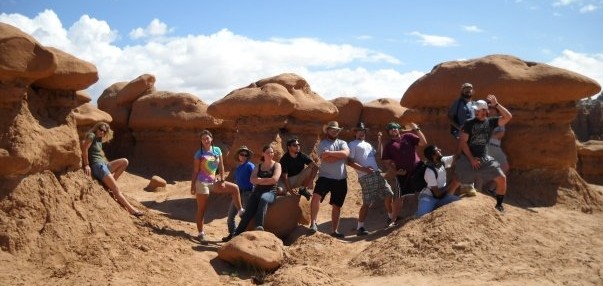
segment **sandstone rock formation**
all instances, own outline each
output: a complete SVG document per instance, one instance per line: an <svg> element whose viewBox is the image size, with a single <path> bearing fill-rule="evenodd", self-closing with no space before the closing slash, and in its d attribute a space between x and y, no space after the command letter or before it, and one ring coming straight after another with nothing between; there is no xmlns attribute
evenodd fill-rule
<svg viewBox="0 0 603 286"><path fill-rule="evenodd" d="M263 145L272 144L275 150L277 161L283 153L284 141L293 136L300 138L305 152L313 149L321 133L321 125L337 115L337 108L331 103L323 99L311 90L307 82L296 74L282 74L277 76L261 80L239 89L233 91L223 98L211 104L208 108L208 113L216 118L236 120L235 128L237 132L233 145L235 149L244 144L255 152L253 160L258 161ZM233 156L226 156L225 160L228 167L234 166Z"/></svg>
<svg viewBox="0 0 603 286"><path fill-rule="evenodd" d="M576 166L576 158L575 137L568 124L575 118L575 101L595 94L600 91L600 85L591 79L576 73L544 64L524 61L515 57L503 55L494 55L463 61L445 62L434 67L432 71L413 83L406 92L400 102L405 107L415 109L421 114L416 118L421 124L429 142L437 144L444 148L445 154L455 151L455 142L448 132L449 127L446 115L448 107L459 95L460 86L465 82L471 82L475 89L474 99L484 99L487 94L495 94L501 103L511 111L513 119L507 126L508 130L502 145L509 158L510 164L515 173L511 174L509 193L521 197L528 197L535 202L555 204L557 188L565 180ZM557 170L566 175L552 176L553 180L546 187L541 184L535 188L546 188L539 191L526 192L517 186L518 179L513 179L515 175L534 170Z"/></svg>
<svg viewBox="0 0 603 286"><path fill-rule="evenodd" d="M0 89L0 177L18 177L47 170L55 172L78 169L81 164L79 143L74 116L71 111L84 99L76 94L76 89L83 89L93 84L98 78L95 67L89 63L55 49L43 47L34 39L18 29L6 24L0 23L0 79L2 83ZM35 89L31 85L37 85Z"/></svg>
<svg viewBox="0 0 603 286"><path fill-rule="evenodd" d="M603 185L603 168L600 167L603 166L603 141L598 141L592 140L585 142L581 143L577 143L577 150L578 158L577 169L580 175L588 182L594 184Z"/></svg>
<svg viewBox="0 0 603 286"><path fill-rule="evenodd" d="M592 100L588 99L579 101L577 105L578 113L577 117L572 123L572 128L578 140L582 142L590 140L603 140L603 101L598 99Z"/></svg>
<svg viewBox="0 0 603 286"><path fill-rule="evenodd" d="M284 258L284 246L281 240L271 233L263 231L250 231L245 232L234 238L223 246L218 251L218 257L234 265L238 265L245 264L255 269L266 271L273 271L282 265Z"/></svg>

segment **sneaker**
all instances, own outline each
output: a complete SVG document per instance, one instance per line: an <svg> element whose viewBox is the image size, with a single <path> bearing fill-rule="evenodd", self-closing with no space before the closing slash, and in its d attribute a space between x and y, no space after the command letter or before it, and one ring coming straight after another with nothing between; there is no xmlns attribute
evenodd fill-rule
<svg viewBox="0 0 603 286"><path fill-rule="evenodd" d="M386 220L386 227L387 227L391 226L389 225L392 224L392 219L388 217Z"/></svg>
<svg viewBox="0 0 603 286"><path fill-rule="evenodd" d="M504 213L505 209L504 211L504 208L502 204L498 205L496 205L495 208L496 209L502 213Z"/></svg>
<svg viewBox="0 0 603 286"><path fill-rule="evenodd" d="M342 233L335 231L336 232L332 232L330 235L335 238L345 238L345 235Z"/></svg>
<svg viewBox="0 0 603 286"><path fill-rule="evenodd" d="M313 234L317 232L318 230L317 225L316 223L312 223L309 229L310 233Z"/></svg>
<svg viewBox="0 0 603 286"><path fill-rule="evenodd" d="M233 234L230 234L226 236L221 239L223 241L221 242L226 242L230 241L233 237Z"/></svg>
<svg viewBox="0 0 603 286"><path fill-rule="evenodd" d="M195 237L198 242L202 243L206 243L205 237L205 233L202 232L200 233Z"/></svg>
<svg viewBox="0 0 603 286"><path fill-rule="evenodd" d="M461 185L460 188L459 195L466 197L473 197L477 195L477 192L475 188L471 185Z"/></svg>
<svg viewBox="0 0 603 286"><path fill-rule="evenodd" d="M245 209L241 208L238 212L238 216L241 217L242 217L245 211Z"/></svg>
<svg viewBox="0 0 603 286"><path fill-rule="evenodd" d="M302 196L303 196L309 201L311 197L311 195L308 190L304 187L300 188L298 193Z"/></svg>
<svg viewBox="0 0 603 286"><path fill-rule="evenodd" d="M367 235L370 233L363 227L361 227L357 229L357 236L362 236Z"/></svg>
<svg viewBox="0 0 603 286"><path fill-rule="evenodd" d="M264 230L263 226L258 226L254 229L257 231L264 231Z"/></svg>

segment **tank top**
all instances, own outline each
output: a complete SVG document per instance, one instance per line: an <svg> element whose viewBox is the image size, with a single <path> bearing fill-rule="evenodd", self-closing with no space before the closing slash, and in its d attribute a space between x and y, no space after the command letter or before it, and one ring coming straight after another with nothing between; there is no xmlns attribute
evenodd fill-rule
<svg viewBox="0 0 603 286"><path fill-rule="evenodd" d="M266 171L262 170L262 163L260 163L258 167L258 177L261 178L270 178L273 176L274 170L276 163L273 165L271 169ZM274 185L255 185L255 191L262 193L274 190L276 190L276 184L272 184Z"/></svg>

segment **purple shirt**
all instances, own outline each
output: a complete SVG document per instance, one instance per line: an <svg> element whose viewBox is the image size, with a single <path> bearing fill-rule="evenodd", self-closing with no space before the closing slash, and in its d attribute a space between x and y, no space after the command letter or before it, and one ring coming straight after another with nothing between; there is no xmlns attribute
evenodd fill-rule
<svg viewBox="0 0 603 286"><path fill-rule="evenodd" d="M382 156L382 160L392 160L395 164L397 170L402 169L406 170L408 173L412 172L417 164L420 160L419 156L416 152L416 147L421 139L418 136L412 133L403 133L399 139L392 139L384 148Z"/></svg>

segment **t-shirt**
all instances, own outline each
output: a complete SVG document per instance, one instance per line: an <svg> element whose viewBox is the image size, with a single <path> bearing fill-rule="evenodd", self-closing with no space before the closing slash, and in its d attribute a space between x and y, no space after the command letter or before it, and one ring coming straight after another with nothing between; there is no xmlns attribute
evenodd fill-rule
<svg viewBox="0 0 603 286"><path fill-rule="evenodd" d="M92 141L92 143L88 150L88 164L103 163L108 163L108 161L106 157L102 148L102 138L97 138L95 134L93 133L89 133L86 135L87 139L88 139Z"/></svg>
<svg viewBox="0 0 603 286"><path fill-rule="evenodd" d="M205 151L201 148L197 150L194 156L194 160L201 160L200 169L197 178L198 181L208 183L215 183L215 176L220 163L219 159L222 154L220 148L216 146L212 146L210 151Z"/></svg>
<svg viewBox="0 0 603 286"><path fill-rule="evenodd" d="M425 168L424 179L428 186L420 192L425 195L434 196L430 190L431 187L436 186L440 189L445 188L447 181L447 177L446 168L450 168L453 161L453 156L443 156L441 160L443 164L438 168L436 168L437 174L437 179L435 174L431 168Z"/></svg>
<svg viewBox="0 0 603 286"><path fill-rule="evenodd" d="M241 164L235 169L235 173L234 175L236 184L238 185L240 192L244 192L253 190L253 185L250 180L251 174L255 167L253 163L249 161L245 161L247 162Z"/></svg>
<svg viewBox="0 0 603 286"><path fill-rule="evenodd" d="M416 147L421 139L418 136L412 133L403 133L399 139L393 139L385 145L382 156L382 160L392 160L395 164L397 170L402 169L406 170L408 174L411 173L420 160L419 156L416 152Z"/></svg>
<svg viewBox="0 0 603 286"><path fill-rule="evenodd" d="M370 143L363 140L354 140L348 144L350 151L349 158L360 165L364 167L370 167L374 170L379 170L378 165L376 160L376 156L377 152ZM361 177L368 174L363 171L355 169L359 177Z"/></svg>
<svg viewBox="0 0 603 286"><path fill-rule="evenodd" d="M288 177L295 176L299 174L305 167L307 165L311 164L313 161L309 156L301 152L300 151L294 159L288 152L281 157L280 161L282 172L287 174Z"/></svg>
<svg viewBox="0 0 603 286"><path fill-rule="evenodd" d="M465 122L470 119L475 117L475 110L473 109L474 101L466 101L461 97L456 100L453 103L450 107L448 111L448 115L454 119L455 123L462 127ZM460 131L451 125L451 133L456 134Z"/></svg>
<svg viewBox="0 0 603 286"><path fill-rule="evenodd" d="M319 177L323 177L338 180L346 179L347 175L345 167L347 158L343 158L332 162L321 162L319 169ZM323 139L316 148L316 152L319 157L327 150L332 151L340 151L348 149L347 143L345 141L338 139L332 141L328 139Z"/></svg>
<svg viewBox="0 0 603 286"><path fill-rule="evenodd" d="M469 134L468 143L470 151L474 157L483 158L487 156L487 147L491 137L493 131L498 125L499 117L487 117L484 121L480 121L476 118L471 119L467 121L463 127L463 132Z"/></svg>

